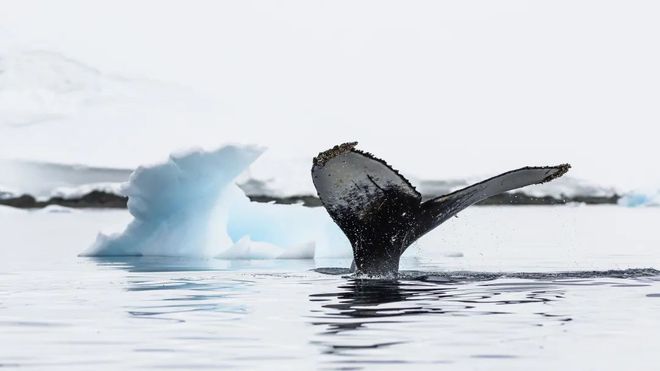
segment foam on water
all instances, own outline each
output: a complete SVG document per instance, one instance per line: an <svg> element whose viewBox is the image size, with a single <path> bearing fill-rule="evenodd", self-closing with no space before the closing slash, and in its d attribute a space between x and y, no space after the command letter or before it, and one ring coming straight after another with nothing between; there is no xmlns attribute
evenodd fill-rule
<svg viewBox="0 0 660 371"><path fill-rule="evenodd" d="M128 198L128 210L134 218L123 233L111 235L100 234L92 247L81 255L90 256L163 256L218 257L229 259L312 258L316 256L351 256L348 242L323 209L311 209L296 205L277 205L252 203L235 184L235 179L263 152L263 148L247 146L226 146L210 152L199 150L173 155L164 163L137 168L122 191Z"/></svg>

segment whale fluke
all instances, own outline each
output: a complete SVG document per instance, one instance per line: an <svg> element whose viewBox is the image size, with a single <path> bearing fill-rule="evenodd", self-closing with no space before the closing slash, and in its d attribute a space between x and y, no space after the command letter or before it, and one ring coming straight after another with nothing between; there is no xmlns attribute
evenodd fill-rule
<svg viewBox="0 0 660 371"><path fill-rule="evenodd" d="M356 149L357 142L339 145L319 154L313 161L312 176L320 200L332 218L347 236L353 248L356 273L373 276L393 276L397 275L400 255L416 240L465 208L489 197L528 185L548 182L565 174L571 167L567 164L550 167L527 167L507 172L455 192L422 202L421 195L412 184L384 161L370 154Z"/></svg>

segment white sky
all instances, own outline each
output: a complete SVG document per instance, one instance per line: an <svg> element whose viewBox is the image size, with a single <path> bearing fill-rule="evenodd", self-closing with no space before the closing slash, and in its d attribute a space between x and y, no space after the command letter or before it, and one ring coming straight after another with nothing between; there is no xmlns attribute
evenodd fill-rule
<svg viewBox="0 0 660 371"><path fill-rule="evenodd" d="M546 165L568 162L574 164L573 175L605 184L633 187L660 185L658 133L660 116L660 3L654 1L312 1L134 1L0 0L0 29L23 47L53 50L105 71L177 83L199 90L210 97L219 112L197 130L200 146L242 141L269 146L274 153L306 157L342 141L359 140L363 149L373 152L407 173L430 179L495 173L527 165ZM130 150L117 144L117 152L129 153L134 163L153 158L154 140L176 141L176 134L165 138L145 135L144 148ZM69 145L71 133L61 133L62 138L51 138L63 146ZM78 162L87 162L83 152Z"/></svg>

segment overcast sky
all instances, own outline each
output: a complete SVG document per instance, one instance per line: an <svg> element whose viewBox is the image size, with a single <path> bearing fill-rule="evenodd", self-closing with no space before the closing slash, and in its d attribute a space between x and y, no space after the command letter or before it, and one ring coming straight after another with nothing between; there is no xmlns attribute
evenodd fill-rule
<svg viewBox="0 0 660 371"><path fill-rule="evenodd" d="M181 146L198 141L203 147L230 142L265 144L275 153L306 157L339 142L352 140L410 174L432 178L494 173L526 165L546 165L569 162L574 165L573 175L602 183L630 187L660 185L658 131L660 117L660 3L653 1L332 1L131 1L0 0L0 29L14 49L55 51L105 72L172 83L198 90L215 108L213 115L189 115L197 127ZM145 144L140 150L115 140L103 146L107 158L114 147L128 167L166 154L159 141L176 148L177 134L186 130L184 124L150 135L148 131L134 135ZM28 136L23 143L15 143L18 158L44 143L31 142ZM62 138L52 137L54 150L71 145L71 133L61 132ZM81 149L79 162L91 161Z"/></svg>

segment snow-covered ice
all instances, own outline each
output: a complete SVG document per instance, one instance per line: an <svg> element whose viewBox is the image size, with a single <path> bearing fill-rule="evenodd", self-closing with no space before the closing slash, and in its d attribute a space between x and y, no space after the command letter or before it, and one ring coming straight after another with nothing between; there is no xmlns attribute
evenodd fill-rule
<svg viewBox="0 0 660 371"><path fill-rule="evenodd" d="M4 199L13 198L17 196L17 192L14 191L0 186L0 200Z"/></svg>
<svg viewBox="0 0 660 371"><path fill-rule="evenodd" d="M165 153L189 146L197 145L218 146L218 141L206 131L207 127L217 122L216 108L202 93L178 84L120 74L102 70L58 52L29 46L12 45L0 48L0 158L17 159L66 164L74 164L82 161L95 167L129 168L148 161L154 161ZM0 31L0 46L4 36ZM156 134L159 140L153 140Z"/></svg>
<svg viewBox="0 0 660 371"><path fill-rule="evenodd" d="M131 173L130 169L99 167L83 165L60 164L19 160L0 160L0 173L4 174L0 188L0 198L14 196L20 194L30 194L41 200L53 197L60 197L68 199L80 197L93 191L101 191L114 194L121 194L121 184L127 181ZM309 173L311 159L303 158L283 158L273 156L257 160L251 164L236 178L236 182L246 194L275 197L283 197L307 195L315 195L315 191ZM616 194L627 193L623 190L599 185L581 179L573 178L569 175L545 184L530 186L514 191L537 197L549 196L559 199L563 197L610 197ZM488 178L497 174L485 174L480 177L472 176L465 178L438 180L422 179L410 177L411 181L426 198L449 193Z"/></svg>
<svg viewBox="0 0 660 371"><path fill-rule="evenodd" d="M79 164L61 164L36 161L0 159L0 173L2 177L0 181L0 192L7 191L14 195L29 194L39 199L47 199L51 197L58 197L71 198L79 196L89 191L98 190L109 192L118 192L120 184L128 180L132 170L117 168L98 167Z"/></svg>

